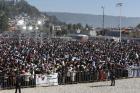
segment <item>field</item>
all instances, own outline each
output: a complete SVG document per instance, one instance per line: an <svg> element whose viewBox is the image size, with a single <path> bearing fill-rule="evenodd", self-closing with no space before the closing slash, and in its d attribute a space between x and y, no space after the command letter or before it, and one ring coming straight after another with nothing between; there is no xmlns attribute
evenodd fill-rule
<svg viewBox="0 0 140 93"><path fill-rule="evenodd" d="M132 78L130 79L126 79L116 80L116 86L110 86L110 81L99 82L89 83L83 83L79 84L67 85L56 86L48 87L43 87L29 88L25 88L21 90L22 92L23 93L140 93L140 78ZM0 90L0 93L15 93L15 90L13 89L11 90Z"/></svg>

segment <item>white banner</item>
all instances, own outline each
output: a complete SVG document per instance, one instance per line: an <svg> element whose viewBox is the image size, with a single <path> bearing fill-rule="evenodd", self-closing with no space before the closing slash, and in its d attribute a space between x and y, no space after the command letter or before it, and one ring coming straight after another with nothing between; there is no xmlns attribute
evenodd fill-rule
<svg viewBox="0 0 140 93"><path fill-rule="evenodd" d="M58 85L58 73L53 73L55 74L46 75L48 74L37 74L36 77L36 85L39 86L49 86Z"/></svg>
<svg viewBox="0 0 140 93"><path fill-rule="evenodd" d="M54 74L47 75L47 82L49 86L54 85L58 85L58 73L54 73Z"/></svg>
<svg viewBox="0 0 140 93"><path fill-rule="evenodd" d="M41 74L36 74L36 85L41 86L46 86L47 84L47 75L43 74L45 75Z"/></svg>
<svg viewBox="0 0 140 93"><path fill-rule="evenodd" d="M140 68L138 67L134 67L132 68L128 68L128 77L140 77Z"/></svg>

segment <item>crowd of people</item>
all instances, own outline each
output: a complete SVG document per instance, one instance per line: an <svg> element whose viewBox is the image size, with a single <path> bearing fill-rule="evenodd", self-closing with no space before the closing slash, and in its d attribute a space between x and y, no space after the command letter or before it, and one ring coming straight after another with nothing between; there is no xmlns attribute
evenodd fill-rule
<svg viewBox="0 0 140 93"><path fill-rule="evenodd" d="M123 42L117 42L113 40L108 40L96 38L87 40L87 41L72 40L68 40L56 38L49 39L47 38L43 39L43 44L39 41L35 41L32 39L23 39L19 40L15 38L2 38L1 36L0 43L0 76L12 76L16 75L17 72L23 75L47 74L55 73L59 73L60 76L67 76L69 80L70 72L73 72L73 76L75 76L74 72L98 72L98 78L99 80L103 80L107 79L109 69L115 64L115 68L119 68L126 69L131 66L140 66L140 42L136 42L133 40L131 40ZM72 78L73 82L76 78ZM29 77L26 77L28 82Z"/></svg>

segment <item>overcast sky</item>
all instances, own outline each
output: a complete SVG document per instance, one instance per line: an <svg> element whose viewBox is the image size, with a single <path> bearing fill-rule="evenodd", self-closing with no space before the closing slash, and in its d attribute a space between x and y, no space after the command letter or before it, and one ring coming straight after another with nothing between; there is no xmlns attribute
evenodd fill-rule
<svg viewBox="0 0 140 93"><path fill-rule="evenodd" d="M100 15L102 14L102 10L101 6L104 6L105 8L105 13L106 15L110 15L119 16L119 7L118 7L115 5L119 2L122 2L123 3L122 10L122 14L123 16L132 17L140 17L140 0L27 0L29 3L35 6L40 10L42 11L57 12L62 12L79 13L84 13Z"/></svg>

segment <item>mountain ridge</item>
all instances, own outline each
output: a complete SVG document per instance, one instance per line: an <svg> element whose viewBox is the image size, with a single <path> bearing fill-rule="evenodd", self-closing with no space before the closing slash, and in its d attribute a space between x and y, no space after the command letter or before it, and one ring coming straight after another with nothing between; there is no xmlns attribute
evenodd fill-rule
<svg viewBox="0 0 140 93"><path fill-rule="evenodd" d="M85 24L92 25L95 27L101 27L103 23L102 22L103 18L102 15L87 14L81 13L76 13L60 12L47 12L48 15L55 16L61 21L66 23L70 23L74 24L77 23L81 23L83 25L87 25ZM140 17L130 17L122 16L122 26L127 27L131 27L129 26L133 27L137 26L140 22ZM118 27L119 25L119 18L121 17L117 16L105 15L105 27Z"/></svg>

